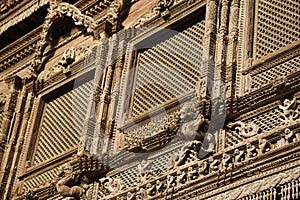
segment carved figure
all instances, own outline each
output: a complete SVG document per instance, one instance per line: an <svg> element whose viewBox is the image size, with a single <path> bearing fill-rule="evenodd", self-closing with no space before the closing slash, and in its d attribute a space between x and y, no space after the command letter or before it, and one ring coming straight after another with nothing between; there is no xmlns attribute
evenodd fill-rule
<svg viewBox="0 0 300 200"><path fill-rule="evenodd" d="M199 170L198 169L199 173L199 174L206 175L209 171L209 164L207 160L204 161L198 164Z"/></svg>
<svg viewBox="0 0 300 200"><path fill-rule="evenodd" d="M260 138L259 141L259 148L261 153L263 153L268 152L271 148L270 143L265 139Z"/></svg>
<svg viewBox="0 0 300 200"><path fill-rule="evenodd" d="M176 181L174 177L172 175L168 175L167 178L167 188L171 188L175 186L176 185Z"/></svg>
<svg viewBox="0 0 300 200"><path fill-rule="evenodd" d="M197 178L198 176L198 172L195 168L194 170L193 167L189 167L188 170L187 179L189 182Z"/></svg>
<svg viewBox="0 0 300 200"><path fill-rule="evenodd" d="M238 150L240 149L235 149L234 152L235 157L234 158L235 164L239 163L245 160L245 156L244 151Z"/></svg>
<svg viewBox="0 0 300 200"><path fill-rule="evenodd" d="M66 163L61 167L61 171L59 174L59 176L63 177L56 183L56 186L58 193L64 197L72 197L76 199L80 199L80 198L83 194L83 189L79 186L73 186L78 182L79 178L79 174L78 174L74 172L73 171L71 166L70 163Z"/></svg>
<svg viewBox="0 0 300 200"><path fill-rule="evenodd" d="M204 136L203 135L203 127L205 120L203 115L202 115L197 107L198 107L197 103L192 101L184 104L181 110L181 114L180 117L182 125L181 128L181 132L185 138L185 139L189 140L193 140L194 139L200 141L202 141Z"/></svg>
<svg viewBox="0 0 300 200"><path fill-rule="evenodd" d="M257 151L255 147L256 146L254 146L250 143L248 142L246 145L247 153L247 157L250 158L257 156Z"/></svg>
<svg viewBox="0 0 300 200"><path fill-rule="evenodd" d="M108 190L110 194L114 195L115 194L122 190L123 187L120 181L118 180L113 180L113 179L109 177L105 177L105 178L100 179L100 181L104 188Z"/></svg>
<svg viewBox="0 0 300 200"><path fill-rule="evenodd" d="M169 169L176 168L187 163L188 162L194 161L199 159L198 156L198 155L200 148L201 142L197 141L192 141L183 146L181 150L181 153L178 155L173 156L173 158L169 164Z"/></svg>
<svg viewBox="0 0 300 200"><path fill-rule="evenodd" d="M177 176L176 181L177 185L182 184L184 184L186 182L187 178L186 173L184 171L178 170L177 172Z"/></svg>
<svg viewBox="0 0 300 200"><path fill-rule="evenodd" d="M153 196L155 193L156 186L154 183L153 185L150 183L149 182L146 186L146 192L148 196Z"/></svg>
<svg viewBox="0 0 300 200"><path fill-rule="evenodd" d="M159 180L157 180L156 183L155 188L156 186L156 193L160 193L163 189L163 183Z"/></svg>
<svg viewBox="0 0 300 200"><path fill-rule="evenodd" d="M223 170L232 169L232 159L230 155L225 153L224 153L222 157L222 166Z"/></svg>
<svg viewBox="0 0 300 200"><path fill-rule="evenodd" d="M282 111L281 115L280 116L282 120L285 124L289 124L295 120L299 117L299 105L298 107L296 98L291 99L293 100L286 99L284 100L283 105L279 105L279 107Z"/></svg>
<svg viewBox="0 0 300 200"><path fill-rule="evenodd" d="M209 167L212 172L215 172L219 170L219 161L218 160L213 158L214 157L209 157L209 159L208 159L210 164L208 165L211 167Z"/></svg>
<svg viewBox="0 0 300 200"><path fill-rule="evenodd" d="M293 134L295 133L288 128L286 128L284 134L285 132L285 139L287 143L295 142L296 141L299 139L298 136L299 135Z"/></svg>

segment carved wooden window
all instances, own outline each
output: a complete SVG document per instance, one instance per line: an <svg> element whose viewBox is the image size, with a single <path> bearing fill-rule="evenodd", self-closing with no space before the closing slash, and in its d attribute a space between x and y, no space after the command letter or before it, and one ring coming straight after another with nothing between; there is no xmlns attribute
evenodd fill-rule
<svg viewBox="0 0 300 200"><path fill-rule="evenodd" d="M166 39L155 44L151 47L144 50L135 49L135 45L133 55L134 59L129 64L128 69L128 81L123 87L123 93L126 94L126 99L122 101L123 105L123 109L128 115L123 118L124 122L130 118L139 118L148 115L151 110L158 109L159 106L166 106L171 104L182 97L192 92L195 88L200 76L199 67L201 64L201 60L192 59L202 55L202 49L196 48L202 45L205 29L205 23L204 16L203 12L197 19L187 26L181 28L181 30ZM140 43L148 40L146 39Z"/></svg>
<svg viewBox="0 0 300 200"><path fill-rule="evenodd" d="M256 59L269 54L276 50L289 44L300 39L300 20L299 22L300 14L300 5L298 0L289 0L285 1L277 0L256 0L256 22L255 39L256 45L254 48L254 54Z"/></svg>
<svg viewBox="0 0 300 200"><path fill-rule="evenodd" d="M79 136L82 130L83 124L87 110L88 102L92 85L92 81L89 81L82 84L75 88L72 88L72 85L63 87L60 93L55 95L44 99L44 104L43 113L40 125L40 129L37 141L37 144L34 159L33 157L34 165L42 163L50 159L58 156L62 154L71 150L78 145L79 141Z"/></svg>

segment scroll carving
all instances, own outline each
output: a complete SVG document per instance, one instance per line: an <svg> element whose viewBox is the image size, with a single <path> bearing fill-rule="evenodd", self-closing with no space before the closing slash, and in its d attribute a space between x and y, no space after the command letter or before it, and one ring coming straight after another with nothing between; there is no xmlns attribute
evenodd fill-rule
<svg viewBox="0 0 300 200"><path fill-rule="evenodd" d="M245 123L241 121L239 121L232 123L232 122L227 125L230 128L234 128L233 131L234 131L238 134L242 135L243 137L248 138L258 134L261 133L261 129L255 124L251 122L249 123Z"/></svg>

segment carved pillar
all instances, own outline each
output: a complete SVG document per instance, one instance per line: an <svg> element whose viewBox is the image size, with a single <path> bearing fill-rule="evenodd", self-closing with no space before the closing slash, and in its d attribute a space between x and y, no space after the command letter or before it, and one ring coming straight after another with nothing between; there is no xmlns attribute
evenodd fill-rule
<svg viewBox="0 0 300 200"><path fill-rule="evenodd" d="M19 97L19 99L16 105L16 107L14 123L12 131L12 139L8 152L10 155L7 157L11 158L11 165L7 182L6 189L5 188L6 194L3 196L10 197L12 192L15 192L17 180L15 180L15 178L17 174L16 169L20 169L21 166L18 165L23 147L24 139L24 132L23 130L24 122L27 122L28 118L28 113L24 113L24 110L26 107L27 92L25 87L24 86Z"/></svg>
<svg viewBox="0 0 300 200"><path fill-rule="evenodd" d="M226 70L226 79L225 83L226 87L226 97L229 98L233 97L235 88L234 89L235 82L235 78L237 62L237 52L238 34L238 30L239 10L239 0L232 0L231 5L229 22L229 26L228 47L227 55Z"/></svg>
<svg viewBox="0 0 300 200"><path fill-rule="evenodd" d="M239 37L240 39L238 46L237 68L236 87L236 95L241 96L246 92L249 92L251 89L251 78L249 74L242 74L244 70L248 70L252 64L252 60L254 56L253 47L253 40L255 25L254 27L255 19L255 13L254 11L255 1L249 1L241 0L239 11L240 9Z"/></svg>
<svg viewBox="0 0 300 200"><path fill-rule="evenodd" d="M219 16L220 22L219 28L217 36L216 49L216 57L215 61L217 70L218 71L222 74L218 74L219 76L221 75L222 82L223 81L225 81L225 71L226 71L225 67L226 63L227 38L228 26L227 28L228 21L229 1L230 0L222 0L221 5L221 15Z"/></svg>
<svg viewBox="0 0 300 200"><path fill-rule="evenodd" d="M110 129L111 127L110 133L110 137L112 141L115 145L113 146L116 147L111 149L112 153L116 152L115 151L120 142L119 139L120 133L116 128L116 117L118 102L119 97L120 93L120 82L122 74L124 63L125 53L126 47L126 43L124 40L119 44L118 48L118 52L116 62L111 91L112 89L111 96L111 102L109 111L109 115L113 120Z"/></svg>
<svg viewBox="0 0 300 200"><path fill-rule="evenodd" d="M18 76L14 76L5 80L5 81L9 87L9 92L8 99L5 105L3 113L2 135L1 136L1 147L0 160L1 164L0 179L1 188L0 189L0 197L5 196L3 196L5 191L8 191L4 188L9 184L7 184L7 180L10 174L10 168L11 170L13 156L12 147L15 143L14 138L12 134L12 130L11 130L14 126L14 124L11 124L13 118L17 117L14 115L17 102L18 98L19 90L21 87L21 80Z"/></svg>
<svg viewBox="0 0 300 200"><path fill-rule="evenodd" d="M101 152L102 155L107 152L108 146L110 142L109 133L109 129L107 129L107 120L108 110L110 102L110 96L113 74L113 73L115 62L115 58L116 37L114 34L109 40L107 44L107 52L105 52L105 55L107 55L105 63L104 61L103 61L105 65L102 83L100 87L102 92L101 92L99 100L99 103L96 109L97 119L96 127L95 130L93 138L92 152Z"/></svg>
<svg viewBox="0 0 300 200"><path fill-rule="evenodd" d="M204 76L200 77L200 81L204 83L205 87L207 87L211 90L210 94L204 95L202 96L206 96L208 95L213 96L217 96L215 94L211 94L211 92L215 92L217 91L211 89L215 87L214 86L213 78L215 71L215 65L214 61L216 44L217 16L217 7L218 5L217 0L208 0L206 6L205 27L205 33L203 41L203 47L205 54L204 56L208 56L204 60L202 72Z"/></svg>
<svg viewBox="0 0 300 200"><path fill-rule="evenodd" d="M204 44L204 48L206 51L210 56L214 56L215 54L216 35L217 16L217 0L208 0L207 3L206 13L205 22L206 25L205 28Z"/></svg>

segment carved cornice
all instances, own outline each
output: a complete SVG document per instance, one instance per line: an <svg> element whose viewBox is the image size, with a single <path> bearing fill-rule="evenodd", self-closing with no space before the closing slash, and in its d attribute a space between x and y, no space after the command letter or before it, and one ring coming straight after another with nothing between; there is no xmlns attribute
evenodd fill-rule
<svg viewBox="0 0 300 200"><path fill-rule="evenodd" d="M196 4L200 4L200 7L206 3L202 0L194 0L182 1L166 0L168 1L162 0L157 0L151 10L147 13L135 24L131 27L134 28L149 27L160 26L168 20L168 22L172 19L178 17L179 13L187 11L191 12L199 6ZM192 9L190 8L193 7Z"/></svg>

